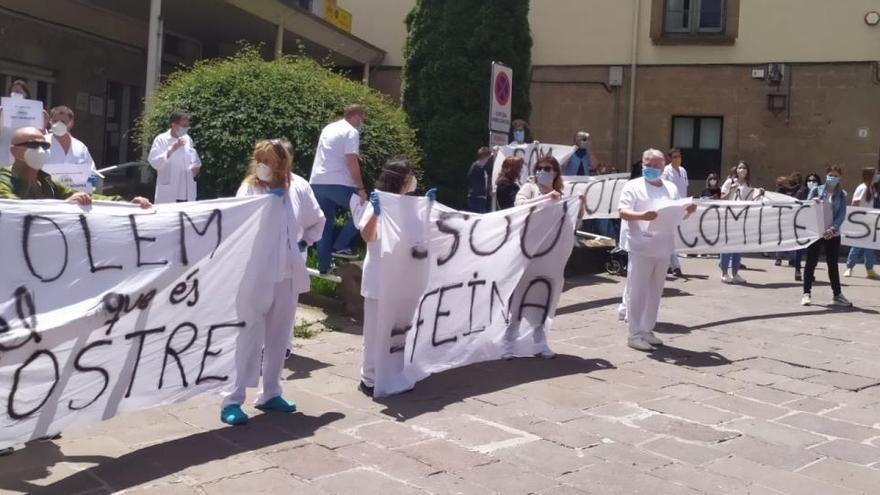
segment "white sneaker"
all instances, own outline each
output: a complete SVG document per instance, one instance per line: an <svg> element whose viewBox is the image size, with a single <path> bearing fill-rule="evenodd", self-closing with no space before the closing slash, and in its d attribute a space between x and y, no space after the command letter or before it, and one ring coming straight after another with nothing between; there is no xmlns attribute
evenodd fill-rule
<svg viewBox="0 0 880 495"><path fill-rule="evenodd" d="M802 306L807 306L811 305L811 294L809 293L805 293L802 298L801 303Z"/></svg>
<svg viewBox="0 0 880 495"><path fill-rule="evenodd" d="M738 284L742 284L746 283L746 280L738 274L734 274L732 278L732 282Z"/></svg>
<svg viewBox="0 0 880 495"><path fill-rule="evenodd" d="M618 320L621 321L626 321L627 317L627 313L626 309L619 307L617 311Z"/></svg>
<svg viewBox="0 0 880 495"><path fill-rule="evenodd" d="M727 275L722 275L721 280L721 282L727 284L731 284L733 283L733 279L731 276Z"/></svg>
<svg viewBox="0 0 880 495"><path fill-rule="evenodd" d="M844 277L848 278L852 276L852 269L848 268L847 268L843 274L843 278Z"/></svg>
<svg viewBox="0 0 880 495"><path fill-rule="evenodd" d="M647 341L641 337L637 337L635 338L628 338L628 346L633 349L645 352L650 352L656 349Z"/></svg>
<svg viewBox="0 0 880 495"><path fill-rule="evenodd" d="M660 338L656 337L653 332L649 332L642 335L642 338L652 346L662 346L663 342Z"/></svg>

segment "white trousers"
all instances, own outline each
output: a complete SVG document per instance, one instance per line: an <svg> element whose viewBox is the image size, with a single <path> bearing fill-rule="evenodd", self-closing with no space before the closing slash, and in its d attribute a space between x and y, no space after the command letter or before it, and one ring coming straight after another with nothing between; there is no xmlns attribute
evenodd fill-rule
<svg viewBox="0 0 880 495"><path fill-rule="evenodd" d="M669 262L669 258L654 258L630 254L629 259L627 280L624 292L623 303L625 314L627 319L630 338L636 338L653 331L655 326Z"/></svg>
<svg viewBox="0 0 880 495"><path fill-rule="evenodd" d="M380 346L380 337L377 324L378 320L379 300L374 298L364 297L364 314L362 336L363 334L363 360L361 370L361 378L365 385L371 387L375 386L376 372L377 353Z"/></svg>
<svg viewBox="0 0 880 495"><path fill-rule="evenodd" d="M260 328L247 328L240 332L236 347L236 370L234 382L224 395L223 406L244 404L246 396L246 387L256 387L259 379L258 373L262 371L262 390L255 403L261 404L277 396L282 396L281 376L287 348L290 341L299 296L294 291L292 277L274 285L272 303L265 317L265 325Z"/></svg>

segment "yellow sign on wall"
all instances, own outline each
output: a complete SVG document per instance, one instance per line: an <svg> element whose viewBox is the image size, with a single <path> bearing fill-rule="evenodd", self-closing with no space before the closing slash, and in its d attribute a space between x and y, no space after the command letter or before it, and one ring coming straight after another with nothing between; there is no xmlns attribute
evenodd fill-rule
<svg viewBox="0 0 880 495"><path fill-rule="evenodd" d="M335 2L325 2L324 7L324 19L326 20L335 26L347 32L351 32L352 26L352 16L350 12L333 4Z"/></svg>

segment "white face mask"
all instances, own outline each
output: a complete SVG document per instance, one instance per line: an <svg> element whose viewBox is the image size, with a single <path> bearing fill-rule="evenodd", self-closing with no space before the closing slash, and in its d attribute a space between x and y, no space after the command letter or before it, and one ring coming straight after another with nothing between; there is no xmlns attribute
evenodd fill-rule
<svg viewBox="0 0 880 495"><path fill-rule="evenodd" d="M271 181L273 175L271 167L264 163L259 163L256 167L255 173L257 177L260 181L267 182Z"/></svg>
<svg viewBox="0 0 880 495"><path fill-rule="evenodd" d="M814 181L807 181L806 184L808 187L809 188L814 188L818 186L818 182Z"/></svg>
<svg viewBox="0 0 880 495"><path fill-rule="evenodd" d="M543 186L548 188L553 186L554 178L554 173L549 171L543 170L539 170L536 174L536 180L539 185Z"/></svg>
<svg viewBox="0 0 880 495"><path fill-rule="evenodd" d="M745 179L748 173L749 172L745 169L737 169L737 175L739 179Z"/></svg>
<svg viewBox="0 0 880 495"><path fill-rule="evenodd" d="M25 97L24 93L16 92L12 92L10 95L10 97L15 98L24 99Z"/></svg>
<svg viewBox="0 0 880 495"><path fill-rule="evenodd" d="M409 194L415 192L417 188L417 179L414 175L406 188L404 192L404 194Z"/></svg>
<svg viewBox="0 0 880 495"><path fill-rule="evenodd" d="M49 152L41 148L32 149L28 148L24 154L24 159L28 166L37 171L41 170L47 162L49 158Z"/></svg>
<svg viewBox="0 0 880 495"><path fill-rule="evenodd" d="M53 135L57 137L61 137L65 135L69 132L68 126L64 122L58 121L53 123L51 127L51 131Z"/></svg>

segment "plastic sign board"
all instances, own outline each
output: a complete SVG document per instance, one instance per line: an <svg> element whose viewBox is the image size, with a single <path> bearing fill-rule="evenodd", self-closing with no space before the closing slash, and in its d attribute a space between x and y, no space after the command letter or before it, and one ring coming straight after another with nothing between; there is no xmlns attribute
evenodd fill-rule
<svg viewBox="0 0 880 495"><path fill-rule="evenodd" d="M512 69L493 61L491 75L489 127L489 131L496 131L505 133L509 132L511 122L512 90L513 75Z"/></svg>

